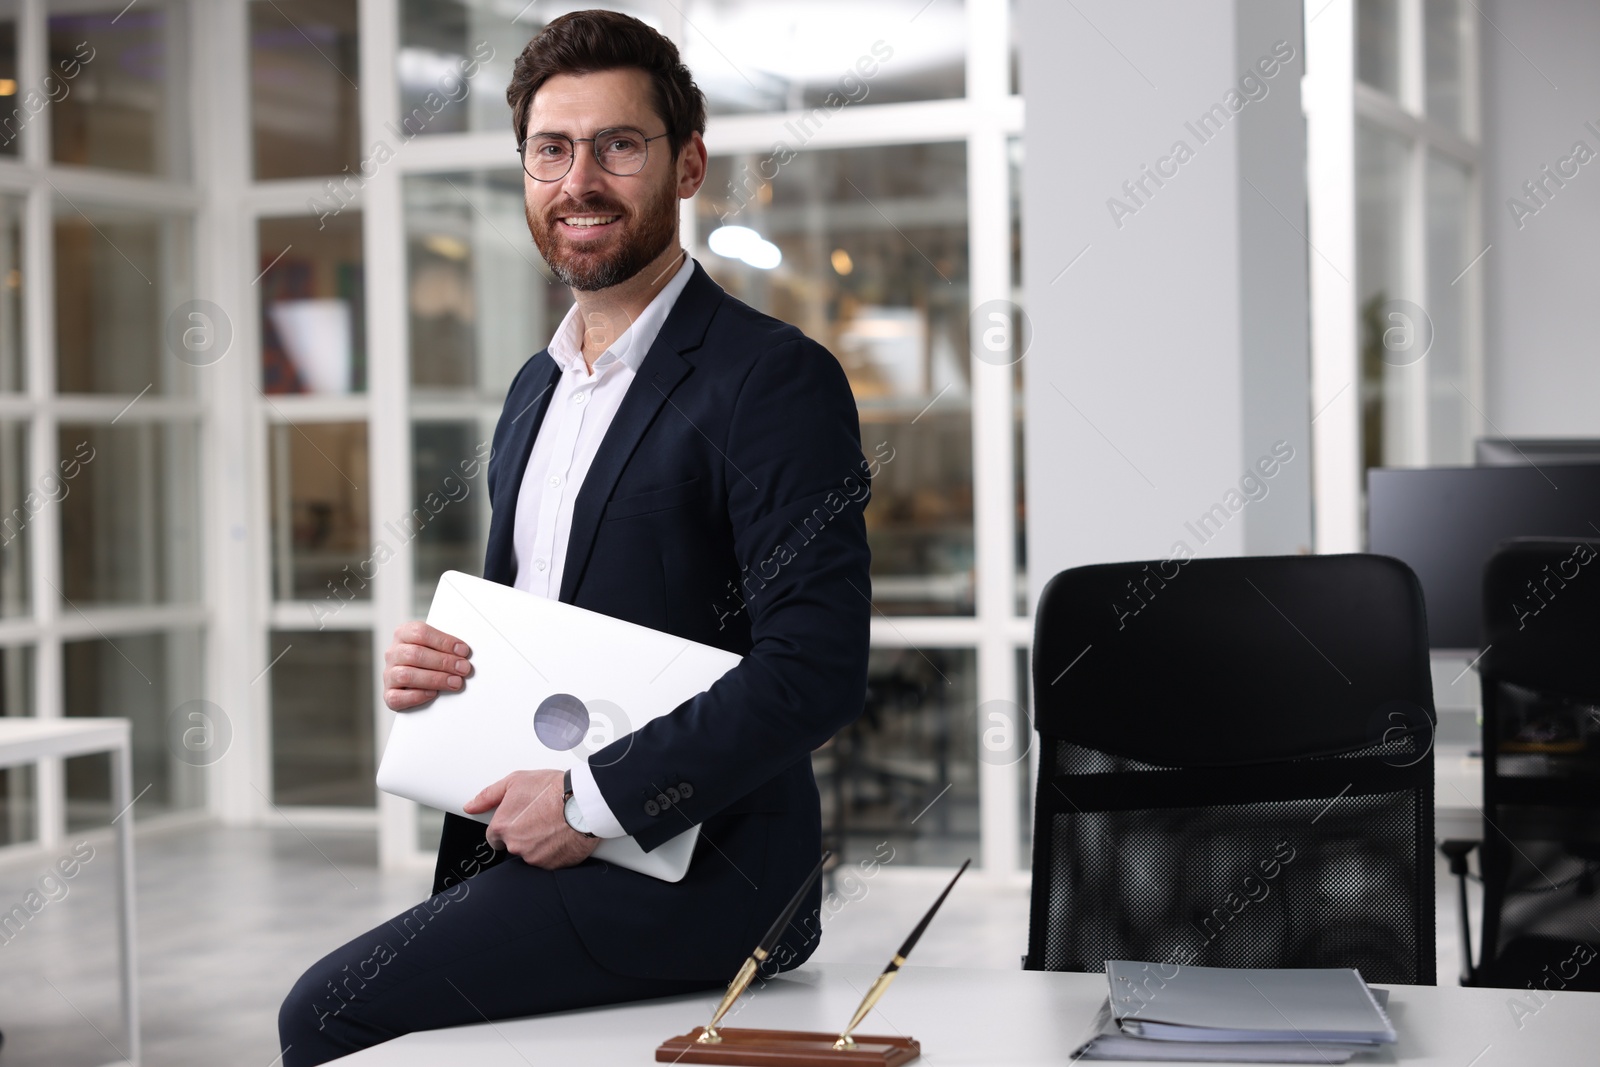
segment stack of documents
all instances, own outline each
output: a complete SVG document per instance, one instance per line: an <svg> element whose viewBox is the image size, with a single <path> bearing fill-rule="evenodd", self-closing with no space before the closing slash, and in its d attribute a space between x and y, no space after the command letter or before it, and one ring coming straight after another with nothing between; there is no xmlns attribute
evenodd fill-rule
<svg viewBox="0 0 1600 1067"><path fill-rule="evenodd" d="M1374 1051L1398 1038L1386 1014L1387 990L1372 991L1355 969L1231 969L1108 960L1107 973L1110 995L1096 1020L1095 1033L1075 1054L1084 1059L1206 1062L1320 1063L1343 1064L1357 1053Z"/></svg>

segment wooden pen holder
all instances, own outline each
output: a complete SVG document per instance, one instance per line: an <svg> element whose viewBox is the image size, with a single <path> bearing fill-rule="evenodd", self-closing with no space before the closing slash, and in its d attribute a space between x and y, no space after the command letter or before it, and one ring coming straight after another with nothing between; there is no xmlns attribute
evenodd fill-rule
<svg viewBox="0 0 1600 1067"><path fill-rule="evenodd" d="M702 1043L698 1040L705 1028L698 1027L687 1034L668 1039L657 1048L655 1058L659 1062L739 1065L750 1067L893 1067L916 1060L920 1054L920 1044L911 1038L853 1034L854 1048L840 1050L833 1047L838 1034L815 1032L736 1028L719 1028L720 1043Z"/></svg>

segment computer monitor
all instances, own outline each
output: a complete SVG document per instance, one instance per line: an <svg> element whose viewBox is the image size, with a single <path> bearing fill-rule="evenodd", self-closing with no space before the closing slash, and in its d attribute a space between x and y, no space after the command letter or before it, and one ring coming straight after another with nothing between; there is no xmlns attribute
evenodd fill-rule
<svg viewBox="0 0 1600 1067"><path fill-rule="evenodd" d="M1600 464L1600 439L1566 438L1519 438L1483 437L1476 440L1474 462L1479 466L1532 466L1586 464Z"/></svg>
<svg viewBox="0 0 1600 1067"><path fill-rule="evenodd" d="M1368 551L1401 559L1418 575L1425 597L1430 644L1435 650L1477 650L1480 640L1482 569L1500 541L1517 536L1600 537L1600 462L1591 465L1503 466L1398 469L1376 468L1368 472L1367 519Z"/></svg>

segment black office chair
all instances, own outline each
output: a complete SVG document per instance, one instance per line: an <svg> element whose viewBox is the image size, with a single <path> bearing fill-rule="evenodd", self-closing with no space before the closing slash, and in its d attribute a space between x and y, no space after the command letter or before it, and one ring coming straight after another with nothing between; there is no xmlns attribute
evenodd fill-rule
<svg viewBox="0 0 1600 1067"><path fill-rule="evenodd" d="M1519 538L1503 542L1484 569L1483 652L1478 662L1483 707L1484 827L1482 841L1446 841L1441 846L1459 883L1464 985L1519 989L1529 986L1600 991L1600 964L1590 946L1600 941L1600 610L1600 539ZM1478 846L1484 905L1480 960L1474 964L1466 898L1469 852Z"/></svg>
<svg viewBox="0 0 1600 1067"><path fill-rule="evenodd" d="M1037 612L1032 678L1041 765L1036 795L1031 919L1026 969L1099 972L1108 958L1237 967L1355 966L1371 982L1435 983L1432 736L1435 723L1421 587L1405 564L1382 556L1348 555L1170 561L1089 566L1061 572L1044 589Z"/></svg>

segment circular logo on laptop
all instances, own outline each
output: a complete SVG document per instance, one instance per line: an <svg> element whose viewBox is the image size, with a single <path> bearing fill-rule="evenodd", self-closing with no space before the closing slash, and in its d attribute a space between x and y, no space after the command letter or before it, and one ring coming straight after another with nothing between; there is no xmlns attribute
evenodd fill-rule
<svg viewBox="0 0 1600 1067"><path fill-rule="evenodd" d="M547 748L558 751L565 751L575 748L585 740L590 730L590 714L583 701L571 694L557 693L546 698L538 706L534 715L534 730L539 741Z"/></svg>
<svg viewBox="0 0 1600 1067"><path fill-rule="evenodd" d="M589 758L619 739L627 738L629 743L603 761L590 761L596 765L607 766L619 761L631 748L632 726L628 716L619 705L601 698L586 702L571 694L556 693L541 701L534 714L533 724L537 740L547 748L556 751L573 751L585 758Z"/></svg>

